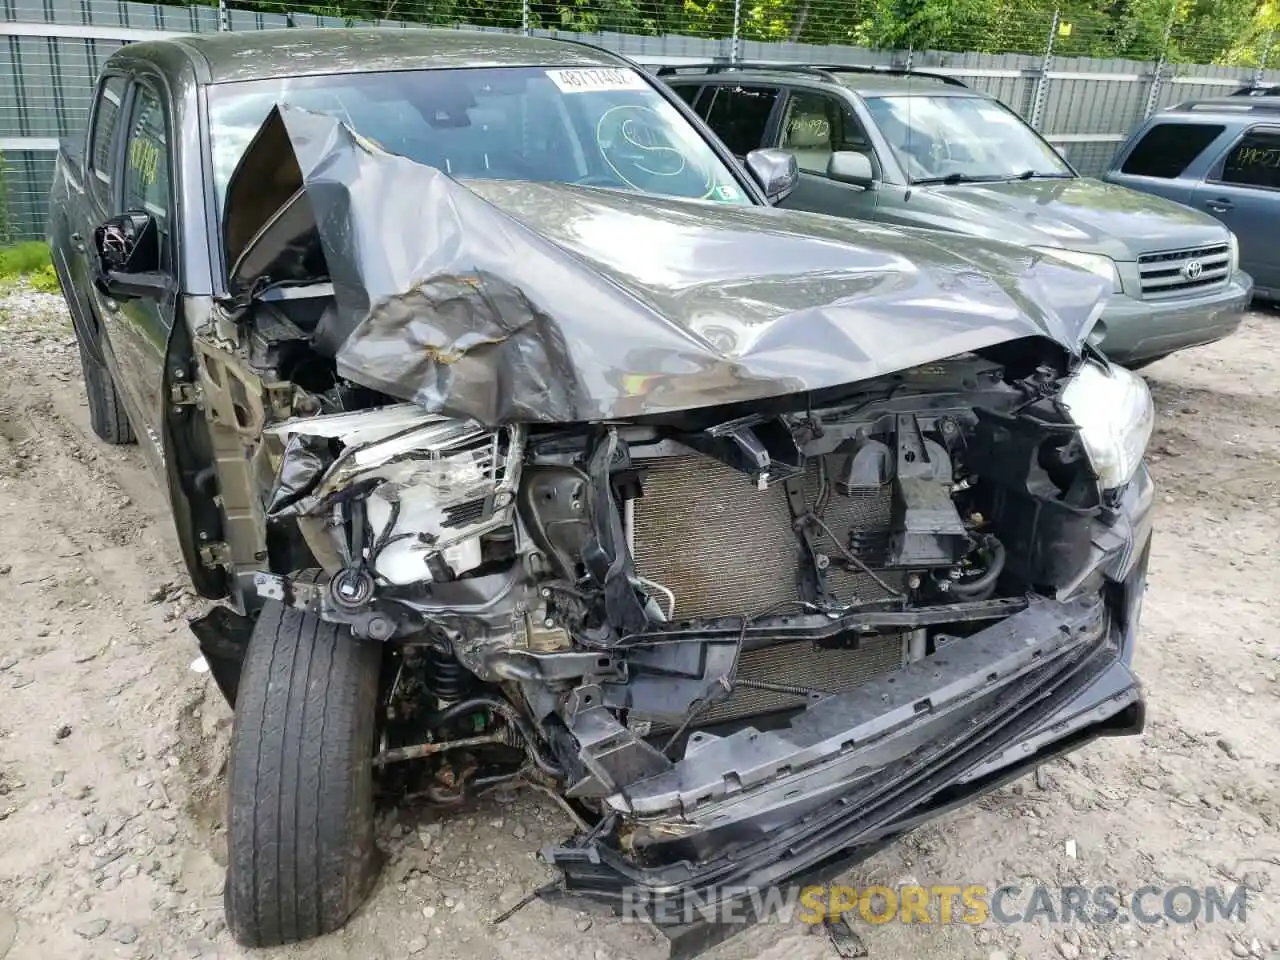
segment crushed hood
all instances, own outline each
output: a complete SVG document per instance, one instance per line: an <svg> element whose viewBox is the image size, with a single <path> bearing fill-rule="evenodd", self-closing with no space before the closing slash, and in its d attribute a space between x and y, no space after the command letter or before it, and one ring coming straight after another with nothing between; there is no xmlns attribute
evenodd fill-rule
<svg viewBox="0 0 1280 960"><path fill-rule="evenodd" d="M510 181L456 181L436 169L383 152L335 119L281 106L267 117L229 183L223 226L234 291L281 278L281 263L315 263L299 249L317 244L335 291L336 316L326 333L341 377L438 412L491 425L520 422L583 422L657 414L835 387L1012 340L1042 336L1076 352L1101 311L1106 285L1091 274L1015 246L923 231L888 229L794 211L668 199L605 189Z"/></svg>

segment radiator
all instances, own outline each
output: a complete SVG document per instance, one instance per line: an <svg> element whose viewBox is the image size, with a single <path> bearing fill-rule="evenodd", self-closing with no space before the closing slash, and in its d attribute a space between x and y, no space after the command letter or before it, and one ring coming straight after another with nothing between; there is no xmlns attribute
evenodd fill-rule
<svg viewBox="0 0 1280 960"><path fill-rule="evenodd" d="M676 618L753 615L797 599L800 551L782 483L774 483L761 492L750 478L709 457L690 455L648 461L643 496L634 503L634 559L638 573L674 591ZM850 529L865 533L886 533L890 522L891 498L887 485L881 492L850 498L833 491L822 520L847 545ZM883 598L886 592L867 575L833 566L827 569L827 588L840 600ZM810 504L814 501L819 484L814 466L805 480ZM818 544L820 551L837 558L841 551L824 537ZM885 574L886 583L897 578Z"/></svg>
<svg viewBox="0 0 1280 960"><path fill-rule="evenodd" d="M751 479L713 459L696 454L648 461L643 495L634 506L634 555L638 573L674 591L676 619L757 614L798 598L797 575L801 556L783 486L778 482L761 492ZM739 678L797 685L836 694L904 664L904 635L895 634L864 638L858 650L823 649L809 643L793 643L743 653L738 668ZM833 489L822 520L846 544L850 530L873 535L887 533L892 499L887 487L870 495L846 498ZM731 698L698 716L697 726L804 706L804 697L738 686ZM841 600L882 598L886 592L871 577L831 566L825 579L830 592ZM805 480L809 502L814 503L820 483L815 466ZM819 542L820 551L838 557L834 543ZM885 571L882 578L897 587L902 577ZM834 484L835 474L829 470L828 484ZM783 607L777 613L797 612Z"/></svg>

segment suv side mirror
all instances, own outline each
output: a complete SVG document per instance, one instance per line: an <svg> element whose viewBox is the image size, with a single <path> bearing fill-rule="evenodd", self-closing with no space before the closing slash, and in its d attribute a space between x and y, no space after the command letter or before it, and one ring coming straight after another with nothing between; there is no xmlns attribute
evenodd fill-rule
<svg viewBox="0 0 1280 960"><path fill-rule="evenodd" d="M827 175L830 179L870 189L874 182L873 171L870 158L866 154L853 151L836 151L830 156L827 168Z"/></svg>
<svg viewBox="0 0 1280 960"><path fill-rule="evenodd" d="M94 246L98 262L95 283L101 292L114 299L125 300L147 297L158 298L168 289L168 279L161 272L159 230L153 216L142 212L127 212L110 218L94 230Z"/></svg>
<svg viewBox="0 0 1280 960"><path fill-rule="evenodd" d="M786 198L795 189L800 177L795 157L790 153L777 149L767 148L754 150L747 154L745 162L746 168L763 190L769 203L775 204Z"/></svg>

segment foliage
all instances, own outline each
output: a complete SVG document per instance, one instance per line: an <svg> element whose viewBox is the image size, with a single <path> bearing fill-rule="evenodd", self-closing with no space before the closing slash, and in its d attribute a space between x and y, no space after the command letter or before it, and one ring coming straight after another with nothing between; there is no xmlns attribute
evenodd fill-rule
<svg viewBox="0 0 1280 960"><path fill-rule="evenodd" d="M852 45L885 49L941 50L959 52L1044 54L1052 33L1055 56L1156 60L1163 50L1170 61L1258 65L1273 31L1280 31L1280 0L739 0L739 36L745 40ZM735 0L526 0L529 27L587 33L614 32L655 36L670 34L707 38L729 37L734 31ZM489 27L520 28L526 20L521 0L334 0L321 4L301 4L285 0L229 0L234 7L272 13L301 13L337 17L351 23L393 19L435 25L467 24ZM1280 66L1280 44L1272 44L1267 62Z"/></svg>
<svg viewBox="0 0 1280 960"><path fill-rule="evenodd" d="M11 279L25 274L31 279L34 285L39 277L47 271L51 276L53 272L48 246L42 241L30 241L0 248L0 279ZM54 280L56 290L56 276Z"/></svg>

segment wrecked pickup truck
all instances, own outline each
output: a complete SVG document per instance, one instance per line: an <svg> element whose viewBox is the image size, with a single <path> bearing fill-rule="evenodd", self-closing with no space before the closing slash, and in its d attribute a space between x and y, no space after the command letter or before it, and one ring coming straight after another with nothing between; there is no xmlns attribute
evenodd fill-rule
<svg viewBox="0 0 1280 960"><path fill-rule="evenodd" d="M230 761L226 911L237 941L268 946L337 929L367 896L376 875L375 797L414 795L447 806L515 778L553 789L580 820L581 832L540 855L562 870L564 890L615 905L639 899L656 922L855 857L1059 752L1143 727L1143 695L1130 669L1149 551L1152 487L1142 461L1154 414L1144 382L1098 355L1087 338L1108 292L1092 274L1018 246L854 223L770 206L795 183L794 161L765 150L738 164L678 99L623 59L581 44L461 32L301 30L141 42L113 54L99 85L87 143L64 147L55 186L50 242L79 338L94 430L108 442L138 438L164 478L190 576L203 596L226 600L191 626L236 719Z"/></svg>

